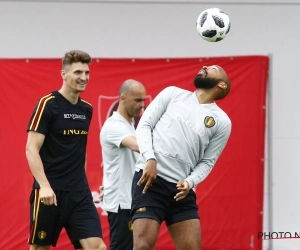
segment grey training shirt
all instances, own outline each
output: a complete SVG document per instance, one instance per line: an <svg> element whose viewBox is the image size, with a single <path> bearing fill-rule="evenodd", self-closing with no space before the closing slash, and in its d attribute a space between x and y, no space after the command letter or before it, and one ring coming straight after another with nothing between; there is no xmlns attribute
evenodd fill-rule
<svg viewBox="0 0 300 250"><path fill-rule="evenodd" d="M136 164L136 171L143 169L146 161L150 158L155 158L157 161L157 167L158 175L167 181L176 183L180 180L187 180L191 189L205 179L211 171L225 146L229 137L231 130L231 121L225 112L214 103L206 104L200 104L195 93L175 87L168 87L161 91L157 96L148 106L139 122L136 132L136 136L140 151L139 159Z"/></svg>

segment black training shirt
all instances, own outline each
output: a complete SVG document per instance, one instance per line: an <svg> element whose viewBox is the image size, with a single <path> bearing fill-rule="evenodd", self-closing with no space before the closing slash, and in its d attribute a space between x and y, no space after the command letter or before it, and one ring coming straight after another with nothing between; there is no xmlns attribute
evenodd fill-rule
<svg viewBox="0 0 300 250"><path fill-rule="evenodd" d="M30 120L27 131L34 131L45 135L45 140L40 150L40 154L43 164L46 176L52 188L56 190L71 191L76 191L88 189L88 183L84 167L86 150L87 138L89 127L92 116L92 105L80 98L77 104L73 105L57 91L53 92L43 97L38 101ZM34 187L39 189L39 184L34 180Z"/></svg>

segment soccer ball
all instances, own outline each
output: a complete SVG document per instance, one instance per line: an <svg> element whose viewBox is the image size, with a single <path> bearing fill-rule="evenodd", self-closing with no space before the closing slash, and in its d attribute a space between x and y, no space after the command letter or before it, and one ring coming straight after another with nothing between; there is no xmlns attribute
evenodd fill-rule
<svg viewBox="0 0 300 250"><path fill-rule="evenodd" d="M228 15L218 8L211 8L205 10L201 12L197 19L196 27L199 34L204 40L211 42L217 42L223 40L229 32L230 30L230 20Z"/></svg>

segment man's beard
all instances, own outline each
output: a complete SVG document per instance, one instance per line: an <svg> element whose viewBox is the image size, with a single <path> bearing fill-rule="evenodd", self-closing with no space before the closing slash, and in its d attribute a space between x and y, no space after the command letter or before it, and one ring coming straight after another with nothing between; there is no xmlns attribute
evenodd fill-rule
<svg viewBox="0 0 300 250"><path fill-rule="evenodd" d="M199 75L197 75L194 79L194 85L198 90L199 88L206 89L210 89L216 86L220 80L215 78L212 78L208 77L204 78Z"/></svg>

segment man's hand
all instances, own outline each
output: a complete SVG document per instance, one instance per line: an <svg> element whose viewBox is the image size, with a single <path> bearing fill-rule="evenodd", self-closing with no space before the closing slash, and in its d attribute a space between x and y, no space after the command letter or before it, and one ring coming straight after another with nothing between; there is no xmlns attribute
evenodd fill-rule
<svg viewBox="0 0 300 250"><path fill-rule="evenodd" d="M45 187L40 187L39 194L41 202L42 203L45 205L53 205L57 206L57 202L55 193L54 192L50 186L43 186Z"/></svg>
<svg viewBox="0 0 300 250"><path fill-rule="evenodd" d="M99 194L100 192L99 197L99 199L98 200L94 200L94 203L98 204L99 203L102 201L103 201L104 193L103 189L104 191L104 187L102 184L99 188Z"/></svg>
<svg viewBox="0 0 300 250"><path fill-rule="evenodd" d="M177 190L181 191L177 193L174 197L175 200L178 201L184 199L188 194L190 189L189 186L188 182L184 180L179 180L176 186Z"/></svg>
<svg viewBox="0 0 300 250"><path fill-rule="evenodd" d="M156 178L157 174L156 160L154 159L149 159L146 163L143 172L143 174L137 184L137 185L142 186L140 185L145 185L145 186L142 192L144 194L146 193L148 189L152 184Z"/></svg>

